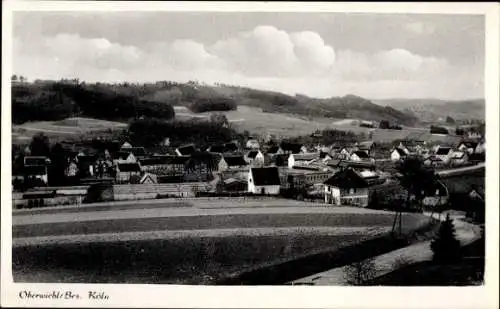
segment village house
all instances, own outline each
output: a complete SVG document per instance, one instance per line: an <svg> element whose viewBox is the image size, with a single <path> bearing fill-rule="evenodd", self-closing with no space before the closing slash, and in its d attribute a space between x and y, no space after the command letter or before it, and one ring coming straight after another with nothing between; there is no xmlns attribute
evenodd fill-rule
<svg viewBox="0 0 500 309"><path fill-rule="evenodd" d="M118 151L120 152L116 152L113 156L113 165L128 163L136 163L137 161L137 159L132 152L124 151Z"/></svg>
<svg viewBox="0 0 500 309"><path fill-rule="evenodd" d="M124 150L128 150L133 147L129 142L125 142L121 145L121 149L120 147L121 151L122 149Z"/></svg>
<svg viewBox="0 0 500 309"><path fill-rule="evenodd" d="M179 156L189 156L196 152L196 148L194 144L191 144L182 146L176 148L175 153Z"/></svg>
<svg viewBox="0 0 500 309"><path fill-rule="evenodd" d="M44 156L25 156L24 159L24 166L41 166L50 164L50 162L51 162L49 158Z"/></svg>
<svg viewBox="0 0 500 309"><path fill-rule="evenodd" d="M341 157L342 159L346 159L346 160L350 158L351 154L354 150L353 148L349 147L342 147L340 151L338 153L340 158Z"/></svg>
<svg viewBox="0 0 500 309"><path fill-rule="evenodd" d="M128 151L130 152L134 155L136 159L141 159L147 157L147 153L144 147L131 147L124 151Z"/></svg>
<svg viewBox="0 0 500 309"><path fill-rule="evenodd" d="M364 141L356 144L356 147L358 151L364 151L369 155L375 148L375 143L372 141Z"/></svg>
<svg viewBox="0 0 500 309"><path fill-rule="evenodd" d="M115 177L117 183L129 183L133 182L135 176L137 178L139 183L141 176L141 172L140 165L137 163L118 163L116 166L116 173Z"/></svg>
<svg viewBox="0 0 500 309"><path fill-rule="evenodd" d="M469 153L467 154L472 154L476 152L476 149L479 143L478 142L470 141L464 141L460 143L457 148L460 151L465 151Z"/></svg>
<svg viewBox="0 0 500 309"><path fill-rule="evenodd" d="M78 155L77 158L77 162L79 173L81 177L85 177L94 176L96 172L97 155Z"/></svg>
<svg viewBox="0 0 500 309"><path fill-rule="evenodd" d="M272 157L273 156L281 154L285 154L282 148L278 146L272 146L268 148L266 154Z"/></svg>
<svg viewBox="0 0 500 309"><path fill-rule="evenodd" d="M248 188L248 186L247 181L241 179L235 178L227 178L229 179L224 179L222 183L223 187L223 190L229 192L246 192Z"/></svg>
<svg viewBox="0 0 500 309"><path fill-rule="evenodd" d="M65 172L65 176L68 177L73 177L77 176L78 172L78 166L76 160L77 159L70 159L66 168Z"/></svg>
<svg viewBox="0 0 500 309"><path fill-rule="evenodd" d="M297 165L306 165L314 160L319 158L319 154L317 153L299 153L297 154L290 154L288 158L288 168L292 168Z"/></svg>
<svg viewBox="0 0 500 309"><path fill-rule="evenodd" d="M431 155L429 156L423 160L423 164L426 166L433 167L442 167L445 163L439 158L434 155Z"/></svg>
<svg viewBox="0 0 500 309"><path fill-rule="evenodd" d="M426 149L425 145L425 141L415 140L403 140L398 144L397 148L402 149L407 155L412 154L421 154Z"/></svg>
<svg viewBox="0 0 500 309"><path fill-rule="evenodd" d="M453 151L451 147L446 147L440 146L437 150L435 154L436 157L440 159L446 164L450 163L452 152L453 154Z"/></svg>
<svg viewBox="0 0 500 309"><path fill-rule="evenodd" d="M251 150L245 155L245 159L249 164L256 165L264 165L265 159L264 155L263 154L260 150Z"/></svg>
<svg viewBox="0 0 500 309"><path fill-rule="evenodd" d="M191 157L185 156L163 155L155 155L150 158L144 159L140 161L141 168L143 172L147 172L158 175L165 176L163 175L176 176L180 176L184 175L186 169L186 165L190 158Z"/></svg>
<svg viewBox="0 0 500 309"><path fill-rule="evenodd" d="M261 167L263 168L251 167L248 176L248 192L256 194L266 194L275 195L279 194L280 190L280 179L279 172L277 167Z"/></svg>
<svg viewBox="0 0 500 309"><path fill-rule="evenodd" d="M472 186L468 193L468 198L469 196L470 203L468 203L468 208L466 211L466 216L478 222L484 223L485 219L485 192L483 186Z"/></svg>
<svg viewBox="0 0 500 309"><path fill-rule="evenodd" d="M240 156L219 156L218 169L216 169L220 172L226 171L232 169L239 169L247 167L248 163L244 160L244 157L240 155Z"/></svg>
<svg viewBox="0 0 500 309"><path fill-rule="evenodd" d="M208 152L221 154L225 152L226 151L224 145L220 144L215 144L217 145L212 145L209 147L208 147L206 151Z"/></svg>
<svg viewBox="0 0 500 309"><path fill-rule="evenodd" d="M260 145L258 141L254 139L249 139L246 144L246 148L249 149L259 149L260 147Z"/></svg>
<svg viewBox="0 0 500 309"><path fill-rule="evenodd" d="M141 178L139 183L142 184L157 184L158 182L157 175L149 173L145 173Z"/></svg>
<svg viewBox="0 0 500 309"><path fill-rule="evenodd" d="M368 196L369 192L368 187L368 182L356 172L351 169L345 169L338 172L324 182L325 203L337 205L353 205L365 207L368 205Z"/></svg>
<svg viewBox="0 0 500 309"><path fill-rule="evenodd" d="M224 149L226 153L231 153L238 152L239 148L237 143L235 142L224 143Z"/></svg>
<svg viewBox="0 0 500 309"><path fill-rule="evenodd" d="M467 164L469 155L467 151L456 151L451 154L451 156L450 163L457 166Z"/></svg>
<svg viewBox="0 0 500 309"><path fill-rule="evenodd" d="M392 161L397 161L404 160L408 155L403 149L399 148L394 148L391 152L391 153L390 157Z"/></svg>
<svg viewBox="0 0 500 309"><path fill-rule="evenodd" d="M350 155L349 159L352 161L356 161L358 162L365 161L370 161L372 160L366 151L355 151Z"/></svg>

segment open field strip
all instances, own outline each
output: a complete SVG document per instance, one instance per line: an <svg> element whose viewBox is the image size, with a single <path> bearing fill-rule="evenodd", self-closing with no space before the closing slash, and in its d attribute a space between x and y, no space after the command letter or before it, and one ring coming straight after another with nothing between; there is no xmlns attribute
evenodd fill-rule
<svg viewBox="0 0 500 309"><path fill-rule="evenodd" d="M259 228L237 228L182 230L169 230L137 232L109 233L49 236L29 237L15 238L13 241L13 247L24 246L29 246L77 244L92 242L115 242L161 240L168 240L184 238L207 237L252 236L292 236L297 233L303 236L328 236L351 235L375 235L384 233L389 231L390 227L375 227L371 226L361 227L303 227L291 227L281 228L277 227Z"/></svg>
<svg viewBox="0 0 500 309"><path fill-rule="evenodd" d="M60 213L50 214L42 214L34 216L29 215L17 216L13 216L13 226L20 225L64 222L121 219L139 219L165 217L200 216L242 214L246 215L253 214L351 214L383 214L387 216L388 212L357 208L345 207L316 208L294 207L242 208L244 209L232 208L197 209L185 208L158 208L148 209L129 209L117 211L111 210L107 211L91 212Z"/></svg>

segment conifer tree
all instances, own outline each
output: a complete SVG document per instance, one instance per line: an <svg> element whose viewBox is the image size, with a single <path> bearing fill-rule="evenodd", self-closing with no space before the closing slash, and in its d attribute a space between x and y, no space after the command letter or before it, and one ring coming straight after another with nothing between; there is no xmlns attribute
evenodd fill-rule
<svg viewBox="0 0 500 309"><path fill-rule="evenodd" d="M434 261L441 263L451 262L456 261L460 258L460 242L456 238L455 233L455 229L451 218L447 214L446 220L441 223L438 233L435 238L431 243L431 248L433 252L433 257Z"/></svg>

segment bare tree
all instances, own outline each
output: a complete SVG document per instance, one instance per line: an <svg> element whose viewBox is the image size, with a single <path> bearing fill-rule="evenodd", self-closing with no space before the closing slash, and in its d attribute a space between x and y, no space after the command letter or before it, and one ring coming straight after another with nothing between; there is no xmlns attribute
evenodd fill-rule
<svg viewBox="0 0 500 309"><path fill-rule="evenodd" d="M372 258L367 259L359 261L353 263L345 268L344 273L344 278L349 285L362 285L366 284L371 280L375 278L376 274L376 267L374 262Z"/></svg>

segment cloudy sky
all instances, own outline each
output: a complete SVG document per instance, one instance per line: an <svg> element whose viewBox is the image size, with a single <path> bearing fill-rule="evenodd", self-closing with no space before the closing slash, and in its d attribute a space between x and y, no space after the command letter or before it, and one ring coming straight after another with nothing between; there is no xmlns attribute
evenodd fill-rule
<svg viewBox="0 0 500 309"><path fill-rule="evenodd" d="M193 79L208 83L220 82L320 97L354 94L374 99L387 98L434 98L457 99L484 97L484 20L483 16L461 15L347 14L343 13L252 13L118 12L16 12L14 16L13 41L13 73L24 75L30 79L55 79L76 77L88 81L145 81L168 80L185 81Z"/></svg>

